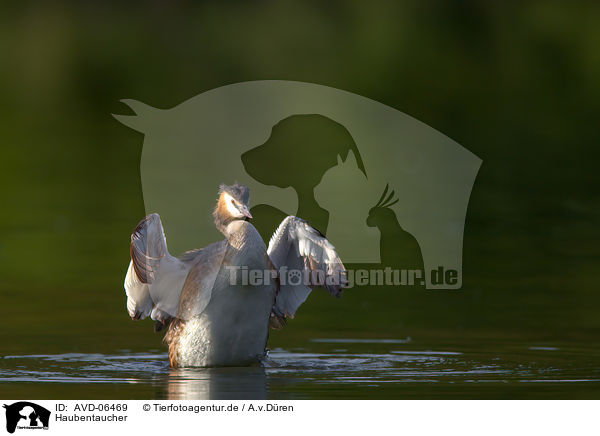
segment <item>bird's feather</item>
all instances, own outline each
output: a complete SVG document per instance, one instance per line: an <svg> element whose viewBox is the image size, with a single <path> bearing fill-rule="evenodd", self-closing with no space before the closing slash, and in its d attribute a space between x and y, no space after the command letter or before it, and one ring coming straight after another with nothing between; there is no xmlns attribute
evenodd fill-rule
<svg viewBox="0 0 600 436"><path fill-rule="evenodd" d="M130 316L134 319L143 319L149 316L154 320L164 323L176 315L182 287L188 272L199 252L184 256L183 260L171 256L168 251L162 223L158 214L152 214L145 217L137 226L132 233L130 251L131 259L124 284L127 297L127 308Z"/></svg>
<svg viewBox="0 0 600 436"><path fill-rule="evenodd" d="M210 301L214 285L229 247L228 240L223 240L209 245L196 255L192 266L183 285L177 313L177 318L185 320L193 317L202 313Z"/></svg>
<svg viewBox="0 0 600 436"><path fill-rule="evenodd" d="M280 272L288 274L290 270L302 272L301 282L296 285L296 281L281 280L281 286L277 296L273 310L275 316L282 316L293 317L299 307L307 298L314 287L322 286L335 296L340 298L343 288L347 286L345 268L333 245L317 230L310 226L305 220L292 216L288 216L282 222L271 238L267 252L272 262ZM281 268L287 266L287 271Z"/></svg>

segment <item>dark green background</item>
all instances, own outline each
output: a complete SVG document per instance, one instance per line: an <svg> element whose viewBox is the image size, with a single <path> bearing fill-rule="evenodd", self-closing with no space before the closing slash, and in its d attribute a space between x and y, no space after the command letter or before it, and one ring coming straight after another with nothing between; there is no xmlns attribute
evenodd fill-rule
<svg viewBox="0 0 600 436"><path fill-rule="evenodd" d="M205 90L240 81L271 79L306 81L339 88L382 102L420 120L458 142L484 160L471 196L465 229L463 287L461 291L354 290L338 301L323 294L313 295L289 327L272 335L271 347L303 343L310 337L410 337L446 340L465 338L483 346L499 338L541 342L568 341L597 348L600 326L598 285L600 196L599 148L600 80L600 2L537 2L429 1L399 2L229 2L225 4L156 1L133 6L117 2L13 3L0 6L0 304L3 310L2 354L54 352L109 352L121 349L138 351L160 347L161 336L152 334L150 322L132 323L127 316L122 282L128 262L129 234L144 212L138 165L144 137L118 123L110 113L130 113L118 100L130 97L160 108L172 107Z"/></svg>

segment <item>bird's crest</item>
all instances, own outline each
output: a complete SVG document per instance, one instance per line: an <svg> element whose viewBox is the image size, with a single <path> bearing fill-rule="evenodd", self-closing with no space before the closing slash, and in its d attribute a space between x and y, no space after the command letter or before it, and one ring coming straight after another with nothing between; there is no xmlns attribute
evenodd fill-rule
<svg viewBox="0 0 600 436"><path fill-rule="evenodd" d="M397 197L394 201L394 197L395 191L392 190L386 198L386 194L388 193L389 188L389 184L386 184L385 188L379 200L375 206L373 207L376 208L378 207L381 208L389 207L395 204L400 200Z"/></svg>
<svg viewBox="0 0 600 436"><path fill-rule="evenodd" d="M248 204L250 191L248 187L244 185L240 184L236 182L232 185L228 185L222 184L219 186L219 190L218 195L221 196L223 192L227 193L235 199L245 204Z"/></svg>

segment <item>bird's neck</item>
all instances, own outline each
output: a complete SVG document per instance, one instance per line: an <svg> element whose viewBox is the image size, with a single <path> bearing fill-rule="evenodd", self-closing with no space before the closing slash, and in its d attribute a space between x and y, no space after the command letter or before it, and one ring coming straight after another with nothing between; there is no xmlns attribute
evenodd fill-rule
<svg viewBox="0 0 600 436"><path fill-rule="evenodd" d="M401 232L404 230L399 223L397 217L393 211L389 211L391 212L385 214L376 224L376 225L382 233L396 233Z"/></svg>
<svg viewBox="0 0 600 436"><path fill-rule="evenodd" d="M245 220L238 219L229 223L224 233L227 238L230 245L234 248L238 250L242 250L247 243L249 234L252 232L252 224L251 224Z"/></svg>
<svg viewBox="0 0 600 436"><path fill-rule="evenodd" d="M228 238L230 237L231 233L231 229L229 229L230 225L235 221L232 218L215 214L214 218L214 222L217 229Z"/></svg>
<svg viewBox="0 0 600 436"><path fill-rule="evenodd" d="M215 214L215 225L218 230L230 241L235 238L241 232L243 232L246 221L242 219L238 219L227 216L222 216L218 214Z"/></svg>
<svg viewBox="0 0 600 436"><path fill-rule="evenodd" d="M229 225L235 220L228 212L224 197L222 195L218 201L213 212L214 221L216 228L228 238L230 237L230 232L228 229Z"/></svg>

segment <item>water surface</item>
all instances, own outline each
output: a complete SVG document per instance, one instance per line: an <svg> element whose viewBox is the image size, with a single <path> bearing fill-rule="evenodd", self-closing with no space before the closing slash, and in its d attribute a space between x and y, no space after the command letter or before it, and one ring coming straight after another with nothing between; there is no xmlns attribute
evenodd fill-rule
<svg viewBox="0 0 600 436"><path fill-rule="evenodd" d="M468 342L437 348L410 338L386 339L314 338L306 342L306 347L286 349L278 348L271 350L261 366L242 368L195 368L173 369L169 367L166 353L161 350L150 350L144 353L121 350L112 354L84 353L9 355L0 358L0 391L3 398L24 398L189 399L266 399L407 398L596 398L600 387L599 350L566 343L541 344L499 341L474 348Z"/></svg>

